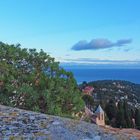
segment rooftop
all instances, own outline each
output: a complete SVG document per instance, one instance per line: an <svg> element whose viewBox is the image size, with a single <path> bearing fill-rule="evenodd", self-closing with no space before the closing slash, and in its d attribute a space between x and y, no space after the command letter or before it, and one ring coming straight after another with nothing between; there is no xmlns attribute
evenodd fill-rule
<svg viewBox="0 0 140 140"><path fill-rule="evenodd" d="M104 112L101 106L99 105L95 112L96 113L104 113Z"/></svg>

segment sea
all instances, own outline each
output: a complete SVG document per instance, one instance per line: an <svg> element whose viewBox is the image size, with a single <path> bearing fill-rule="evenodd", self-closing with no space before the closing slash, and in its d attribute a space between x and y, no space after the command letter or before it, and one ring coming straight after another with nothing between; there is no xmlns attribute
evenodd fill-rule
<svg viewBox="0 0 140 140"><path fill-rule="evenodd" d="M84 81L88 82L92 81L103 80L123 80L132 82L138 84L140 84L140 69L103 69L87 68L76 68L66 67L65 69L68 71L73 72L74 76L77 81L78 84L82 83Z"/></svg>

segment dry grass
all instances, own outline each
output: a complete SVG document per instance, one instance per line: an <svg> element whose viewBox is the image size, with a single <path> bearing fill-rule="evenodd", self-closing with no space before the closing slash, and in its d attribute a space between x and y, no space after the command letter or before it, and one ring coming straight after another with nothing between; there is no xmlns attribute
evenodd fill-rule
<svg viewBox="0 0 140 140"><path fill-rule="evenodd" d="M125 134L129 137L133 137L134 136L138 138L138 140L140 140L140 131L136 129L124 129L126 128L122 129L118 128L114 128L107 126L101 128L105 131L103 132L115 134L120 134L117 136L121 136L120 137Z"/></svg>

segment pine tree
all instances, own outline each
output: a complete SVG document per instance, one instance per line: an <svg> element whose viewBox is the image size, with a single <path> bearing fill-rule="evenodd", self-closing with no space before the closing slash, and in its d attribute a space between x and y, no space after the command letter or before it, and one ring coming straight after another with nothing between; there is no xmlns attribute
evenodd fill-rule
<svg viewBox="0 0 140 140"><path fill-rule="evenodd" d="M26 49L20 48L20 45L10 45L0 42L0 104L3 104L17 107L45 113L64 116L65 115L70 116L74 113L78 112L84 107L84 103L81 96L81 92L79 91L78 86L74 77L72 73L65 70L59 66L59 62L56 62L54 58L51 57L46 53L42 50L38 51L35 49Z"/></svg>
<svg viewBox="0 0 140 140"><path fill-rule="evenodd" d="M109 103L106 104L105 110L108 117L110 121L114 118L116 117L117 112L117 108L114 101L112 100L110 100Z"/></svg>
<svg viewBox="0 0 140 140"><path fill-rule="evenodd" d="M121 100L118 104L118 109L116 119L116 126L120 128L126 128L126 126L127 128L124 114L124 110L123 103Z"/></svg>
<svg viewBox="0 0 140 140"><path fill-rule="evenodd" d="M138 109L136 109L135 114L135 118L136 128L140 129L140 110Z"/></svg>
<svg viewBox="0 0 140 140"><path fill-rule="evenodd" d="M125 99L124 102L124 115L126 122L126 127L128 128L132 128L133 126L132 118L131 115L131 111L128 107L127 101Z"/></svg>

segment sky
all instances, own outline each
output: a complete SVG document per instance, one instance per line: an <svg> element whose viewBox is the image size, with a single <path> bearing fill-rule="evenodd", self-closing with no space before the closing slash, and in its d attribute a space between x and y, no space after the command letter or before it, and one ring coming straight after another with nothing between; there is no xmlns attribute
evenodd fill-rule
<svg viewBox="0 0 140 140"><path fill-rule="evenodd" d="M140 68L140 10L140 0L0 0L0 41L10 44L15 44L20 43L23 48L35 48L38 50L42 49L53 57L54 57L63 64L96 65L107 65L109 64L114 65L118 65L122 66L127 65L132 68L136 66Z"/></svg>

